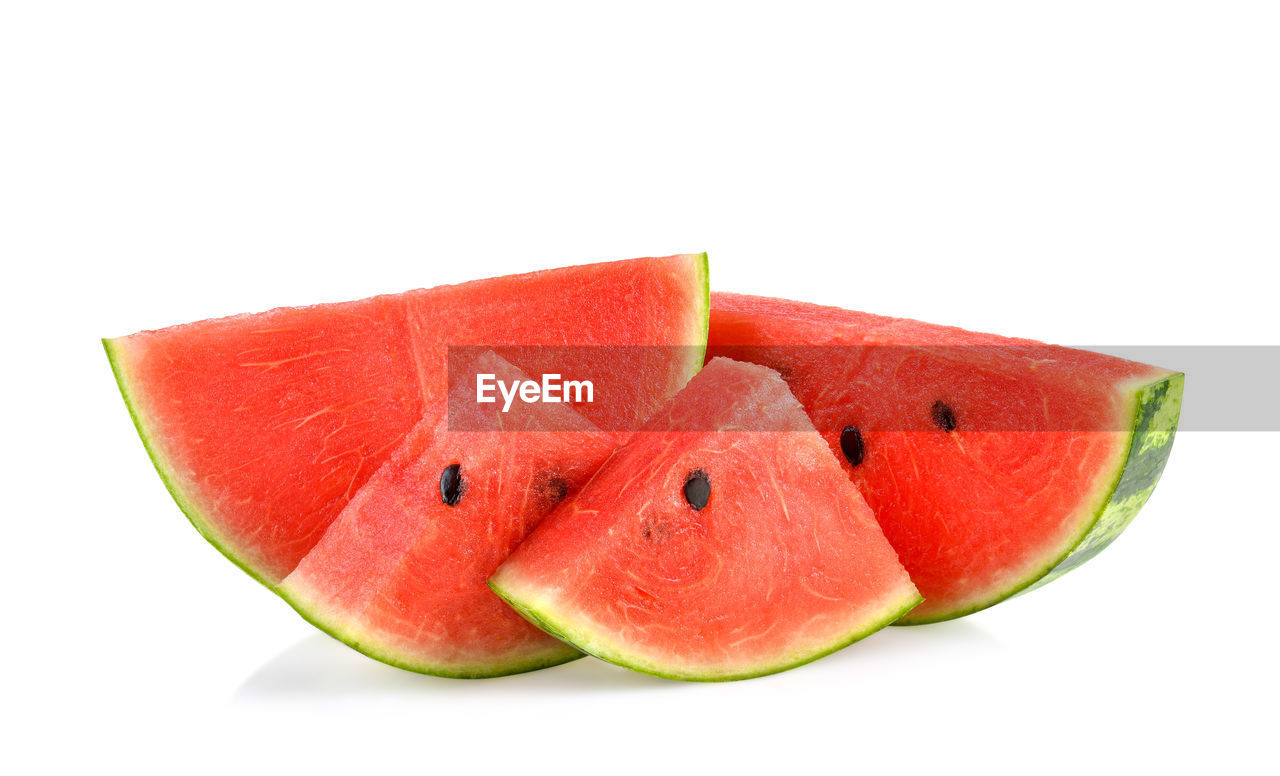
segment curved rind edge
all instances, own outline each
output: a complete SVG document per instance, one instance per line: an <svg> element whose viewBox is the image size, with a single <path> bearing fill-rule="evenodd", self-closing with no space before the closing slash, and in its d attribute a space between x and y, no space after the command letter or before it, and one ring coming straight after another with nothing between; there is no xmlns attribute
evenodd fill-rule
<svg viewBox="0 0 1280 776"><path fill-rule="evenodd" d="M709 342L710 312L711 310L709 276L709 260L708 253L704 252L698 255L698 269L701 282L701 291L702 315L703 327L701 337L701 351L693 374L697 374L706 360L706 353Z"/></svg>
<svg viewBox="0 0 1280 776"><path fill-rule="evenodd" d="M350 648L368 657L396 668L412 672L441 678L474 679L495 678L529 672L567 663L581 658L585 655L568 645L563 645L563 649L511 660L457 665L425 662L402 656L391 650L380 647L357 627L344 627L332 618L321 616L321 607L308 605L302 596L293 594L283 585L273 590L308 623Z"/></svg>
<svg viewBox="0 0 1280 776"><path fill-rule="evenodd" d="M1124 465L1107 499L1106 504L1084 537L1042 577L1023 591L1028 591L1045 584L1078 567L1099 553L1115 540L1132 521L1152 494L1166 466L1179 421L1184 380L1184 374L1178 373L1158 382L1146 385L1138 390L1134 427Z"/></svg>
<svg viewBox="0 0 1280 776"><path fill-rule="evenodd" d="M897 625L922 625L954 619L986 609L1010 598L1044 586L1085 563L1111 544L1135 518L1154 490L1166 465L1178 427L1185 374L1173 373L1161 379L1135 389L1133 423L1119 470L1086 529L1064 552L1013 588L991 599L964 609L912 620L908 614Z"/></svg>
<svg viewBox="0 0 1280 776"><path fill-rule="evenodd" d="M198 533L226 558L256 581L274 592L275 586L227 547L214 535L211 525L178 483L178 477L169 467L165 458L158 449L147 428L140 405L131 388L124 362L123 354L119 352L118 340L103 339L102 343L112 369L115 380L135 428L154 467L174 501Z"/></svg>
<svg viewBox="0 0 1280 776"><path fill-rule="evenodd" d="M882 629L907 613L924 599L911 586L911 595L896 605L890 604L884 613L822 648L794 659L748 671L722 675L691 672L665 672L658 668L640 664L617 651L600 648L590 649L583 646L584 638L573 635L570 627L547 610L531 606L509 589L503 587L491 577L487 584L498 595L529 621L551 635L581 651L602 660L640 673L667 679L696 682L725 682L756 678L778 673L802 666L834 653Z"/></svg>

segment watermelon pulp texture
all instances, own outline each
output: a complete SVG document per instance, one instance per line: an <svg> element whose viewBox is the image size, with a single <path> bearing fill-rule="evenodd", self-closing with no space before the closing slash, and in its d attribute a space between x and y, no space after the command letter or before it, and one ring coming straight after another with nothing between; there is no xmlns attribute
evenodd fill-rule
<svg viewBox="0 0 1280 776"><path fill-rule="evenodd" d="M444 404L432 408L388 460L353 497L322 538L280 586L279 591L305 618L362 652L399 667L442 676L487 677L541 668L581 657L580 653L528 623L493 593L484 583L511 551L558 502L575 493L623 439L623 434L600 431L567 404L516 404L505 414L494 404L476 404L471 380L462 380L453 394L452 416ZM480 358L473 371L495 374L506 382L528 378L493 353ZM441 484L451 466L457 466L456 499L447 499ZM480 425L480 420L500 422L500 431L452 430ZM465 424L462 413L487 416Z"/></svg>
<svg viewBox="0 0 1280 776"><path fill-rule="evenodd" d="M532 621L581 650L638 671L687 680L729 680L774 673L815 659L882 628L921 600L864 502L777 373L758 366L716 358L606 462L580 493L556 508L490 579L490 586ZM711 494L699 511L683 492L690 476L706 477ZM772 431L750 431L763 417Z"/></svg>
<svg viewBox="0 0 1280 776"><path fill-rule="evenodd" d="M902 619L905 624L949 619L985 608L1036 584L1043 584L1086 561L1115 539L1149 497L1167 460L1180 409L1182 374L1089 352L917 322L776 299L713 293L709 357L728 356L778 368L871 507L926 601ZM842 435L854 456L845 456Z"/></svg>
<svg viewBox="0 0 1280 776"><path fill-rule="evenodd" d="M630 389L616 392L626 400L608 401L606 392L583 412L604 428L638 424L684 384L701 365L707 322L707 264L703 254L602 263L491 279L342 303L295 308L200 322L104 341L117 381L150 456L175 499L200 532L234 562L270 587L284 578L319 540L328 526L428 409L445 397L448 347L459 345L672 345L678 348L585 349L555 366L566 374L588 373ZM527 373L540 374L537 365L521 364Z"/></svg>

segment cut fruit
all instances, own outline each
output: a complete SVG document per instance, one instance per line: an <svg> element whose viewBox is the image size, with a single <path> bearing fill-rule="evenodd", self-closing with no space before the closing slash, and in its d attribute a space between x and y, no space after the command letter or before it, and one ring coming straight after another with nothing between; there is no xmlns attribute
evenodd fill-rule
<svg viewBox="0 0 1280 776"><path fill-rule="evenodd" d="M405 442L356 494L318 543L279 587L279 593L309 621L355 648L382 661L411 670L442 676L487 677L531 670L576 659L581 654L529 624L487 588L485 581L527 534L563 498L572 496L624 438L620 433L601 432L567 404L515 404L505 413L498 404L476 404L471 381L461 381L448 406L436 405L410 433ZM491 353L475 362L475 370L511 382L527 376ZM453 429L485 426L496 419L501 430L475 431Z"/></svg>
<svg viewBox="0 0 1280 776"><path fill-rule="evenodd" d="M739 679L777 672L814 660L872 633L907 612L921 599L868 509L775 371L716 358L609 460L579 493L556 509L496 572L489 585L531 621L583 651L635 670L672 678L707 681ZM752 431L763 417L772 431Z"/></svg>
<svg viewBox="0 0 1280 776"><path fill-rule="evenodd" d="M352 302L276 310L190 324L104 341L119 385L154 464L180 507L208 540L251 575L271 586L286 576L321 538L328 525L424 414L445 396L448 348L455 346L551 345L678 346L556 350L555 372L597 379L598 398L582 412L603 428L633 428L680 388L701 365L707 326L707 265L703 254L594 264L491 279ZM515 362L530 375L541 375L540 363Z"/></svg>
<svg viewBox="0 0 1280 776"><path fill-rule="evenodd" d="M951 619L988 607L1034 585L1046 583L1096 555L1126 527L1151 494L1167 460L1179 416L1183 375L1096 353L792 301L714 293L708 353L766 365L780 371L865 498L926 601L901 620L905 624Z"/></svg>

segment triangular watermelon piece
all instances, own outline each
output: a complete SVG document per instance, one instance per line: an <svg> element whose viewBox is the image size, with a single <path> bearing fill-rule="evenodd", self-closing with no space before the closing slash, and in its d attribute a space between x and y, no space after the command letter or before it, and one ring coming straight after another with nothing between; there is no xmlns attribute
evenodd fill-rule
<svg viewBox="0 0 1280 776"><path fill-rule="evenodd" d="M1096 555L1122 532L1153 492L1170 452L1179 417L1183 376L1165 369L1080 350L919 322L777 299L714 293L709 356L724 356L769 366L782 374L867 500L926 601L901 620L904 625L961 617L1058 577Z"/></svg>
<svg viewBox="0 0 1280 776"><path fill-rule="evenodd" d="M494 574L489 585L533 622L581 650L635 670L678 679L714 681L746 678L788 669L835 651L898 619L921 599L866 505L777 373L758 366L716 358L601 468L580 493L557 508Z"/></svg>
<svg viewBox="0 0 1280 776"><path fill-rule="evenodd" d="M529 624L494 594L484 583L517 544L564 498L573 496L623 439L621 432L602 432L567 404L514 403L506 413L496 404L476 404L471 380L462 379L452 396L452 406L435 405L384 465L364 485L278 590L305 618L356 649L401 668L443 676L488 677L536 669L580 657L580 653ZM490 373L509 385L528 376L490 352L475 361L472 372Z"/></svg>
<svg viewBox="0 0 1280 776"><path fill-rule="evenodd" d="M332 520L431 406L445 398L448 348L452 346L556 345L673 347L587 347L544 353L561 373L596 379L597 401L582 411L602 428L635 428L700 369L705 344L708 302L706 255L702 254L602 263L498 278L343 303L293 308L200 322L104 341L119 385L154 464L179 505L204 537L249 573L270 586L284 578L321 537ZM539 375L541 363L519 363L530 375Z"/></svg>

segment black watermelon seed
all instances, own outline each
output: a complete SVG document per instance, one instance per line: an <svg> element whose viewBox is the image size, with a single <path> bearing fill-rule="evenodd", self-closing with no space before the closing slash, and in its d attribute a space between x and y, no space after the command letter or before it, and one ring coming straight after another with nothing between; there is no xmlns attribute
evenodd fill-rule
<svg viewBox="0 0 1280 776"><path fill-rule="evenodd" d="M460 464L452 464L443 470L440 480L440 492L443 503L449 506L457 505L463 493L462 481L460 473Z"/></svg>
<svg viewBox="0 0 1280 776"><path fill-rule="evenodd" d="M711 486L706 471L696 470L688 476L683 489L685 499L696 512L702 510L708 502L711 490Z"/></svg>
<svg viewBox="0 0 1280 776"><path fill-rule="evenodd" d="M846 426L842 431L840 437L840 446L844 455L851 465L858 466L865 458L865 444L860 430L853 426Z"/></svg>
<svg viewBox="0 0 1280 776"><path fill-rule="evenodd" d="M958 425L955 414L951 408L941 400L936 400L931 409L931 416L934 424L944 431L949 433L955 431Z"/></svg>

